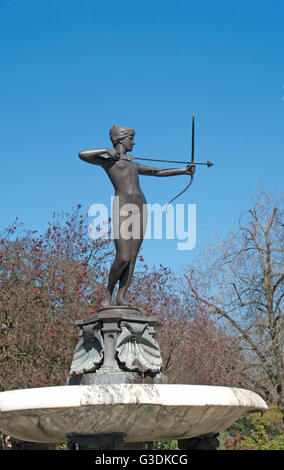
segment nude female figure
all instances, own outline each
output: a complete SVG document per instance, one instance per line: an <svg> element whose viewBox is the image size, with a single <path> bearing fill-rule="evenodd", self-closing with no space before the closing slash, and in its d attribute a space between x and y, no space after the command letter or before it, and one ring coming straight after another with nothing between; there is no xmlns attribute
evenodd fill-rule
<svg viewBox="0 0 284 470"><path fill-rule="evenodd" d="M137 256L145 234L147 214L146 209L146 200L139 183L139 175L145 175L161 177L180 175L192 175L195 170L194 165L190 165L184 168L178 169L174 169L158 168L133 162L133 156L126 154L133 149L135 132L134 130L126 127L122 127L115 125L110 129L110 138L113 144L114 150L105 148L99 149L84 150L79 153L79 158L88 163L101 166L106 172L115 189L115 196L114 200L117 205L113 211L114 217L113 224L114 228L114 232L120 234L115 240L116 256L110 270L108 284L106 291L101 303L102 307L107 307L111 305L112 295L116 284L119 282L118 294L116 300L116 305L125 306L131 306L126 298L126 293L131 281ZM121 236L121 229L124 223L129 217L128 207L131 207L132 232L133 236L125 237ZM127 210L123 212L123 206Z"/></svg>

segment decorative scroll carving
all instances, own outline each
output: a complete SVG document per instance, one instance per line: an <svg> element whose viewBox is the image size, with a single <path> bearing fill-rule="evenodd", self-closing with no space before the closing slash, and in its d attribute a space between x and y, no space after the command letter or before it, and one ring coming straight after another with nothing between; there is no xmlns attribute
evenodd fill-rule
<svg viewBox="0 0 284 470"><path fill-rule="evenodd" d="M139 323L123 321L120 323L121 332L117 339L116 350L118 354L118 360L123 365L126 370L134 371L137 370L143 373L149 371L153 373L160 372L162 367L162 361L160 349L157 342L154 337L156 332L154 326L147 323Z"/></svg>

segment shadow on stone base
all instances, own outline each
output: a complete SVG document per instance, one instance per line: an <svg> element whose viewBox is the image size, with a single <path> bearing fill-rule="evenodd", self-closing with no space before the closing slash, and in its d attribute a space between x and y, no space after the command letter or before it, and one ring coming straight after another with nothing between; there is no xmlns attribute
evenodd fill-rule
<svg viewBox="0 0 284 470"><path fill-rule="evenodd" d="M167 384L168 382L167 378L164 374L160 373L156 374L143 374L136 372L121 371L117 372L108 372L102 373L98 372L94 373L89 373L77 375L73 375L67 380L67 385L100 385L123 384Z"/></svg>

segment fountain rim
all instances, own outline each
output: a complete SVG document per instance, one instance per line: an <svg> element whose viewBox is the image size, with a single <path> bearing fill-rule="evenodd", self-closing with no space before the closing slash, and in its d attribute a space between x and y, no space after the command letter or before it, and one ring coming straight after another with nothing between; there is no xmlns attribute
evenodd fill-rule
<svg viewBox="0 0 284 470"><path fill-rule="evenodd" d="M258 394L250 390L234 387L203 385L173 384L114 384L112 385L65 385L22 389L0 392L0 414L14 411L57 408L71 408L83 406L137 405L186 406L234 406L256 410L267 410L268 406Z"/></svg>

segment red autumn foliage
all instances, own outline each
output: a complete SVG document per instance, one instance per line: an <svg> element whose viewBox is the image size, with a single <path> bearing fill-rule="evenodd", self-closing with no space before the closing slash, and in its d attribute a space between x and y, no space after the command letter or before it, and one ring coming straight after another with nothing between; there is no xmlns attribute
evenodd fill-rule
<svg viewBox="0 0 284 470"><path fill-rule="evenodd" d="M105 266L110 250L108 241L94 241L87 236L86 219L81 215L78 207L73 214L65 214L55 217L43 236L33 232L21 231L21 225L17 223L5 231L0 242L0 359L1 363L0 386L1 390L30 387L64 384L69 368L77 338L77 332L73 324L74 320L91 316L99 306L106 270Z"/></svg>

